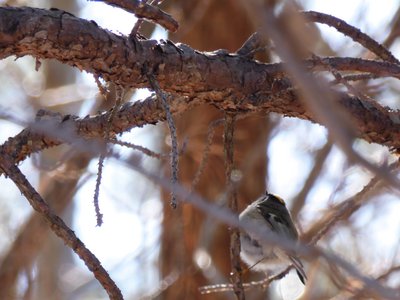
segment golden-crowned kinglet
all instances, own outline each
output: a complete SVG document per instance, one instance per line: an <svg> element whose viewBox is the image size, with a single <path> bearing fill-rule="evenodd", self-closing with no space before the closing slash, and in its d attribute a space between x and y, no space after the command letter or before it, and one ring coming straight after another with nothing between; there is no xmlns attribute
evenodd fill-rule
<svg viewBox="0 0 400 300"><path fill-rule="evenodd" d="M267 193L249 205L239 216L240 221L260 230L272 231L279 236L289 239L297 241L298 234L294 224L284 202L280 197L271 194ZM258 271L282 271L288 266L292 264L296 269L298 275L303 284L305 284L306 276L301 261L294 255L288 253L276 246L272 246L257 236L257 234L242 231L240 235L241 247L241 257L243 261L251 267Z"/></svg>

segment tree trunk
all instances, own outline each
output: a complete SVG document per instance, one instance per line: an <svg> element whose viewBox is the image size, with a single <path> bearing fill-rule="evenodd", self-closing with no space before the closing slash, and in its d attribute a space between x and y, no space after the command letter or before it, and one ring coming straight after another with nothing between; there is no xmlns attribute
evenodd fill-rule
<svg viewBox="0 0 400 300"><path fill-rule="evenodd" d="M163 279L176 269L179 275L178 280L162 293L162 299L215 299L216 295L201 295L197 289L201 286L218 283L229 283L231 270L229 256L229 231L226 225L214 223L191 205L184 204L177 210L173 210L169 205L165 204L161 258ZM234 53L252 33L256 30L242 8L239 1L225 1L175 1L168 10L182 9L180 23L183 32L176 39L200 50L207 50L223 48ZM269 128L267 118L259 115L254 115L236 123L234 142L236 168L240 170L242 177L238 187L239 207L241 209L265 191L267 161L266 156L266 147ZM224 117L222 112L211 106L198 106L175 120L180 144L187 138L187 146L179 161L179 183L190 189L204 152L207 139L207 132L211 123ZM207 163L195 191L209 201L218 202L226 191L226 185L223 152L223 122L216 128ZM195 259L207 258L203 253L208 253L212 260L211 265L202 269L196 264ZM220 298L232 299L234 293L225 293L217 295ZM164 195L165 203L169 203L167 191ZM238 22L232 22L233 15ZM166 169L171 167L166 163Z"/></svg>

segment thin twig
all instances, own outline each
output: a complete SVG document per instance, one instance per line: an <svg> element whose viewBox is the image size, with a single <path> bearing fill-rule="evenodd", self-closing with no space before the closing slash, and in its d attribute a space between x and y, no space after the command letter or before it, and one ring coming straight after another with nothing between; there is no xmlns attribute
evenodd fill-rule
<svg viewBox="0 0 400 300"><path fill-rule="evenodd" d="M379 76L375 74L367 73L363 73L365 74L356 74L342 75L342 78L347 81L358 81L374 79L382 78L384 76ZM336 84L340 82L336 80L335 79L332 83L332 84Z"/></svg>
<svg viewBox="0 0 400 300"><path fill-rule="evenodd" d="M303 61L304 66L309 69L318 70L328 70L327 67L328 66L332 67L340 71L347 71L356 72L354 71L369 73L373 74L374 78L385 77L391 77L395 78L400 79L400 71L399 66L392 63L387 62L383 61L369 60L360 58L342 57L321 57L318 59L308 59ZM279 63L275 65L280 68L289 66L285 63Z"/></svg>
<svg viewBox="0 0 400 300"><path fill-rule="evenodd" d="M173 187L178 181L178 164L179 158L177 136L175 124L173 120L171 111L168 103L167 96L160 88L157 81L154 79L153 75L149 74L148 77L150 84L152 88L156 93L158 99L162 104L165 111L166 117L170 132L171 138L171 183ZM175 196L174 190L172 190L170 203L173 208L176 208L177 204L176 194Z"/></svg>
<svg viewBox="0 0 400 300"><path fill-rule="evenodd" d="M138 18L138 19L131 31L130 36L130 37L134 37L138 34L141 27L144 21L142 18ZM156 6L160 5L163 0L154 0L150 2L150 5L155 6ZM146 4L150 1L148 0L143 0L143 3Z"/></svg>
<svg viewBox="0 0 400 300"><path fill-rule="evenodd" d="M243 286L244 290L249 290L255 288L260 288L265 289L274 281L282 279L292 268L292 266L290 266L286 268L286 269L279 273L265 278L265 279L258 281L253 281L245 283L243 283ZM199 290L201 294L207 294L225 292L234 290L234 288L233 284L218 284L214 285L211 285L200 287Z"/></svg>
<svg viewBox="0 0 400 300"><path fill-rule="evenodd" d="M107 92L108 94L107 88L101 83L98 75L94 75L95 82L101 94L106 98Z"/></svg>
<svg viewBox="0 0 400 300"><path fill-rule="evenodd" d="M203 154L197 171L192 182L191 189L192 193L199 182L204 170L207 163L210 150L214 136L215 132L215 128L223 122L223 119L219 119L212 122L209 127L208 130L206 139L206 143L204 147Z"/></svg>
<svg viewBox="0 0 400 300"><path fill-rule="evenodd" d="M383 273L378 277L377 276L377 280L387 280L389 276L391 276L393 273L398 272L400 271L400 265L396 265L394 266L393 266L387 270L387 271Z"/></svg>
<svg viewBox="0 0 400 300"><path fill-rule="evenodd" d="M231 211L237 215L238 214L237 191L236 185L232 179L232 172L234 169L234 132L235 116L229 113L225 113L224 141L225 169L228 197L229 201L229 207ZM244 300L245 296L243 286L242 275L242 271L240 263L240 252L241 250L239 229L235 227L230 227L230 255L232 271L233 290L238 300Z"/></svg>
<svg viewBox="0 0 400 300"><path fill-rule="evenodd" d="M305 234L304 233L302 237L304 241L309 241L310 244L315 244L338 222L342 220L346 217L348 218L350 216L360 207L362 202L366 197L367 194L373 191L382 180L379 176L376 176L368 182L360 192L353 196L349 199L342 202L335 207L331 208L328 214L318 221L314 223L313 227ZM390 165L389 168L392 172L398 168L400 162L395 162Z"/></svg>
<svg viewBox="0 0 400 300"><path fill-rule="evenodd" d="M98 168L97 172L96 181L93 199L94 209L95 207L96 220L97 226L101 226L103 222L103 215L100 210L99 201L99 194L104 164L105 154L100 154L98 162Z"/></svg>
<svg viewBox="0 0 400 300"><path fill-rule="evenodd" d="M375 109L383 109L382 107L377 105L377 101L376 101L367 95L358 90L354 87L343 77L341 73L332 66L328 64L326 64L326 66L331 73L335 78L336 82L343 84L348 90L348 91L352 93L361 99L362 99L367 102L370 106L375 107L377 108ZM320 60L321 64L325 64L322 62L321 58L316 55L312 55L315 60Z"/></svg>
<svg viewBox="0 0 400 300"><path fill-rule="evenodd" d="M257 51L265 49L268 42L267 39L258 32L254 32L236 52L239 55L244 56L250 59L252 59L257 52Z"/></svg>
<svg viewBox="0 0 400 300"><path fill-rule="evenodd" d="M302 12L302 14L308 21L322 23L335 28L335 29L359 43L369 50L374 53L379 57L386 61L396 64L400 64L400 62L390 51L366 34L362 32L357 28L336 17L326 14L318 12L312 11L308 11L306 12Z"/></svg>
<svg viewBox="0 0 400 300"><path fill-rule="evenodd" d="M301 190L297 195L295 199L293 199L291 212L293 219L296 220L300 211L304 205L306 198L308 194L311 190L319 176L326 159L332 148L332 144L329 140L322 148L318 150L317 154L315 156L314 163L313 167L306 180Z"/></svg>
<svg viewBox="0 0 400 300"><path fill-rule="evenodd" d="M140 28L144 21L142 18L138 18L138 19L133 27L129 36L132 37L136 37L139 32ZM149 0L143 0L141 1L145 4L147 4ZM150 4L152 5L154 1L153 0Z"/></svg>
<svg viewBox="0 0 400 300"><path fill-rule="evenodd" d="M103 222L103 215L100 211L99 202L99 194L102 177L104 165L104 161L107 155L107 145L110 138L111 124L116 112L120 107L122 103L122 100L124 96L124 91L121 87L117 87L118 91L115 104L109 116L104 133L104 139L106 144L104 151L100 152L98 163L98 169L95 188L94 194L94 198L93 202L94 204L97 222L97 226L101 226Z"/></svg>
<svg viewBox="0 0 400 300"><path fill-rule="evenodd" d="M170 157L172 153L158 153L147 148L143 146L134 144L129 142L119 140L115 139L110 139L109 142L113 144L118 145L139 151L148 156L159 160ZM179 150L179 155L181 155L185 152L186 148L186 139Z"/></svg>
<svg viewBox="0 0 400 300"><path fill-rule="evenodd" d="M100 2L104 2L112 6L118 7L123 9L129 12L134 14L138 18L144 18L162 26L166 29L173 32L177 30L179 26L178 22L174 19L168 14L164 12L157 7L147 4L143 1L139 0L90 0L93 1Z"/></svg>
<svg viewBox="0 0 400 300"><path fill-rule="evenodd" d="M117 140L118 139L110 139L109 141L110 143L126 147L139 151L148 156L151 157L158 159L160 159L159 160L169 156L169 154L163 154L157 153L143 146L137 145L134 144L129 142Z"/></svg>

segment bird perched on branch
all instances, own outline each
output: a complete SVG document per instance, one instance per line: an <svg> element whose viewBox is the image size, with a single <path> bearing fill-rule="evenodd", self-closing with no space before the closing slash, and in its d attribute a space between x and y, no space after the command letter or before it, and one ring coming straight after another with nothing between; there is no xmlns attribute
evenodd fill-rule
<svg viewBox="0 0 400 300"><path fill-rule="evenodd" d="M240 221L261 232L274 233L280 237L294 241L298 241L298 233L283 199L267 192L267 193L249 205L239 216ZM278 247L270 244L255 233L248 231L242 231L240 235L241 247L241 258L247 265L257 271L262 271L266 272L275 271L282 271L288 266L293 264L300 280L304 285L307 278L302 264L298 257L293 253L289 253Z"/></svg>

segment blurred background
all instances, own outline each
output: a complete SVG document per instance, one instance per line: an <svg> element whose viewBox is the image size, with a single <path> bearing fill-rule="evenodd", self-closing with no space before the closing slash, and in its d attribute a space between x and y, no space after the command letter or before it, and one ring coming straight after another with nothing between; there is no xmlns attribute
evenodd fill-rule
<svg viewBox="0 0 400 300"><path fill-rule="evenodd" d="M198 288L206 285L230 282L229 233L227 227L185 203L173 211L169 205L169 193L116 159L106 159L99 200L105 223L98 228L93 203L98 159L64 145L33 155L21 164L21 168L40 193L103 264L122 291L126 299L233 299L233 293L199 295ZM240 119L235 130L235 158L240 210L267 190L284 198L305 241L309 241L339 207L362 190L375 175L352 163L328 138L328 131L318 124L274 114L267 115L259 113ZM78 257L50 232L10 180L0 177L0 290L13 294L19 299L107 299L107 295ZM68 114L83 116L111 108L115 101L112 84L107 102L100 94L93 76L54 61L43 61L39 70L35 72L35 61L32 57L10 58L0 61L0 139L2 143L23 129L17 122L33 120L38 109L42 108ZM377 184L360 196L362 202L324 235L317 244L353 263L364 274L379 279L388 286L398 287L400 282L400 205L399 192ZM256 29L249 10L244 9L241 1L219 0L165 0L161 7L179 21L181 27L176 34L170 35L160 27L144 23L140 31L145 37L181 42L201 51L224 49L235 52ZM216 205L224 205L226 189L222 141L223 125L213 123L224 115L212 106L200 106L175 118L179 143L185 145L180 157L179 172L180 183ZM304 1L296 1L305 10L314 10L331 14L355 26L389 48L399 58L400 0L386 0L384 5L378 1ZM55 7L72 13L82 18L95 20L100 26L118 34L129 34L136 21L133 15L102 3L90 1L22 1L0 1L0 5L29 6L45 8ZM328 26L311 24L315 34L311 48L319 56L370 57L366 50ZM161 153L168 153L170 145L169 131L163 124L132 130L122 135L121 139ZM377 79L353 84L383 105L398 109L399 82L392 79ZM346 293L327 276L307 291L309 299L347 299ZM357 140L352 147L370 161L379 164L394 161L387 148ZM165 176L169 178L169 157L159 160L137 152L143 165L150 171L164 170ZM249 292L248 299L281 299L279 283L274 283L268 292L256 289ZM143 99L149 92L145 90L130 91L128 101ZM279 58L269 51L256 58L265 62L276 62ZM134 150L114 145L114 151L127 159ZM261 279L263 275L247 271L245 281ZM313 263L308 267L319 274L325 272L324 266ZM278 13L285 1L267 1ZM196 174L205 154L208 158L199 178Z"/></svg>

